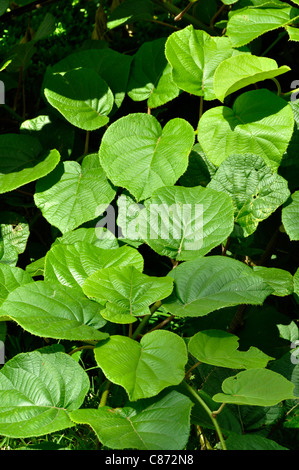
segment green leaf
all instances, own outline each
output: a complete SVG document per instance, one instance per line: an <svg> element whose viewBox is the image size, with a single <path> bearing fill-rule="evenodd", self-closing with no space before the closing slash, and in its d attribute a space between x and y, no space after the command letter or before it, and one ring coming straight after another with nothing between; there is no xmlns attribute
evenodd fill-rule
<svg viewBox="0 0 299 470"><path fill-rule="evenodd" d="M70 287L81 287L86 279L101 268L116 266L124 266L131 265L142 272L144 263L142 256L138 251L133 248L125 246L114 249L107 249L99 247L83 241L72 244L59 243L51 247L46 256L45 263L45 280L57 282Z"/></svg>
<svg viewBox="0 0 299 470"><path fill-rule="evenodd" d="M201 30L195 30L191 25L183 29L170 35L167 40L165 50L166 57L172 68L172 74L173 80L179 88L189 93L199 96L203 96L205 100L213 100L216 98L213 87L213 80L215 71L222 61L241 52L233 49L230 40L225 37L213 37Z"/></svg>
<svg viewBox="0 0 299 470"><path fill-rule="evenodd" d="M288 32L289 38L290 41L294 41L298 42L299 40L299 29L297 27L287 26L285 27L286 31Z"/></svg>
<svg viewBox="0 0 299 470"><path fill-rule="evenodd" d="M8 294L18 287L22 285L27 283L32 282L32 278L27 272L22 269L18 267L12 266L8 266L0 263L0 307L6 298L7 298Z"/></svg>
<svg viewBox="0 0 299 470"><path fill-rule="evenodd" d="M188 156L194 143L194 131L191 125L183 119L177 118L168 121L163 130L157 119L151 115L140 113L134 113L119 119L109 126L102 139L99 153L101 164L112 183L125 188L139 201L150 197L156 188L174 184L187 168L188 162Z"/></svg>
<svg viewBox="0 0 299 470"><path fill-rule="evenodd" d="M9 0L0 0L0 16L4 14L7 9L9 5Z"/></svg>
<svg viewBox="0 0 299 470"><path fill-rule="evenodd" d="M84 158L81 165L77 162L73 161L62 162L51 174L37 182L34 198L36 205L42 212L44 217L53 225L58 228L63 233L70 231L87 221L92 220L103 213L107 207L114 198L116 192L107 179L103 170L100 165L97 154L90 154Z"/></svg>
<svg viewBox="0 0 299 470"><path fill-rule="evenodd" d="M299 190L293 193L288 201L284 205L282 209L282 222L284 226L286 232L291 240L299 240Z"/></svg>
<svg viewBox="0 0 299 470"><path fill-rule="evenodd" d="M50 173L56 166L59 162L60 158L59 152L55 150L44 152L38 140L30 136L15 134L4 134L0 136L0 193L11 191L19 187L36 180Z"/></svg>
<svg viewBox="0 0 299 470"><path fill-rule="evenodd" d="M223 393L218 393L212 397L214 401L241 405L264 406L273 406L284 400L297 398L293 394L294 384L292 383L281 375L271 370L257 368L243 371L234 376L225 379L222 385Z"/></svg>
<svg viewBox="0 0 299 470"><path fill-rule="evenodd" d="M103 227L97 226L94 228L86 228L82 227L70 232L66 232L62 237L58 237L52 245L61 243L62 244L74 244L77 242L85 242L89 244L97 246L104 249L115 249L119 247L118 242L114 234L105 228Z"/></svg>
<svg viewBox="0 0 299 470"><path fill-rule="evenodd" d="M0 263L14 266L17 264L19 255L25 251L28 239L30 233L29 229L29 225L26 219L15 212L4 211L0 213L0 243L2 240L3 246L3 251L0 255Z"/></svg>
<svg viewBox="0 0 299 470"><path fill-rule="evenodd" d="M239 337L222 330L209 329L209 330L201 331L192 336L188 343L188 350L198 361L220 367L236 369L241 369L262 368L267 366L268 361L274 358L267 355L255 347L250 347L248 351L242 351L238 350Z"/></svg>
<svg viewBox="0 0 299 470"><path fill-rule="evenodd" d="M261 266L254 266L253 269L260 277L262 277L267 284L274 289L271 295L281 296L285 296L293 294L293 276L287 271L282 269L276 268L269 268Z"/></svg>
<svg viewBox="0 0 299 470"><path fill-rule="evenodd" d="M232 198L235 210L235 222L242 228L244 237L251 235L256 229L259 223L267 218L280 206L287 200L290 194L287 181L276 173L266 163L263 159L257 155L248 154L238 155L233 154L229 156L220 165L218 170L208 185L209 188L227 193Z"/></svg>
<svg viewBox="0 0 299 470"><path fill-rule="evenodd" d="M298 268L295 273L293 277L294 287L294 292L298 297L299 299L299 268Z"/></svg>
<svg viewBox="0 0 299 470"><path fill-rule="evenodd" d="M155 302L169 296L173 288L173 280L167 277L159 277L149 276L142 273L133 265L112 267L98 270L87 279L83 285L83 292L89 297L107 300L106 308L101 312L103 317L107 320L117 323L132 323L136 321L136 317L150 314L149 306Z"/></svg>
<svg viewBox="0 0 299 470"><path fill-rule="evenodd" d="M225 240L233 230L233 208L231 198L225 194L206 188L199 187L189 188L175 186L157 189L152 197L144 203L146 209L141 211L139 215L139 235L149 246L159 254L178 260L186 260L205 255Z"/></svg>
<svg viewBox="0 0 299 470"><path fill-rule="evenodd" d="M75 424L69 419L69 412L75 410L80 407L90 386L88 376L72 357L62 352L50 353L41 353L37 351L19 354L5 364L0 371L0 434L14 438L38 436L44 435L67 428L71 427Z"/></svg>
<svg viewBox="0 0 299 470"><path fill-rule="evenodd" d="M82 341L99 340L107 338L108 335L97 330L106 324L101 315L102 306L95 302L86 298L79 288L73 288L45 281L36 281L17 288L10 293L0 308L0 316L6 316L15 321L23 328L33 334L38 336L58 339L75 340Z"/></svg>
<svg viewBox="0 0 299 470"><path fill-rule="evenodd" d="M174 279L174 290L172 295L163 302L164 307L172 314L183 317L187 316L196 317L203 316L220 308L242 304L261 305L267 296L271 294L273 290L248 266L237 260L230 258L216 255L210 257L200 258L190 261L186 261L168 274Z"/></svg>
<svg viewBox="0 0 299 470"><path fill-rule="evenodd" d="M239 154L252 153L261 157L276 171L292 136L294 124L294 119L291 107L286 101L265 89L245 92L235 100L232 109L225 106L214 107L205 112L200 119L198 127L198 140L207 156L215 165L219 165L231 154Z"/></svg>
<svg viewBox="0 0 299 470"><path fill-rule="evenodd" d="M61 113L70 123L79 128L88 131L96 130L109 122L108 114L112 111L114 100L112 92L105 81L94 70L85 68L79 68L62 74L51 75L47 81L45 91L45 96L49 103Z"/></svg>
<svg viewBox="0 0 299 470"><path fill-rule="evenodd" d="M286 66L278 67L277 62L272 59L264 57L259 57L245 53L240 54L229 58L220 63L216 70L214 77L214 91L217 98L218 99L223 102L225 97L249 85L262 81L276 77L291 70L290 67Z"/></svg>
<svg viewBox="0 0 299 470"><path fill-rule="evenodd" d="M38 139L44 149L51 149L56 148L59 152L62 158L67 159L71 154L73 148L75 132L74 127L67 122L49 115L40 115L35 118L23 122L20 127L20 133L24 135L30 135Z"/></svg>
<svg viewBox="0 0 299 470"><path fill-rule="evenodd" d="M32 40L34 43L38 41L46 38L50 35L55 31L56 23L55 17L50 13L47 12L43 18L41 23L38 28Z"/></svg>
<svg viewBox="0 0 299 470"><path fill-rule="evenodd" d="M98 343L94 350L96 360L106 377L112 382L124 387L131 401L151 397L156 395L166 387L179 384L183 379L185 374L184 369L187 362L187 352L184 340L174 333L164 330L158 330L149 333L143 336L140 343L128 337L115 335L103 342Z"/></svg>
<svg viewBox="0 0 299 470"><path fill-rule="evenodd" d="M148 107L153 108L160 106L177 97L180 91L172 79L171 67L166 60L164 53L166 38L160 38L153 41L143 43L138 50L133 59L131 69L130 77L127 90L129 97L135 101L140 101L147 100Z"/></svg>
<svg viewBox="0 0 299 470"><path fill-rule="evenodd" d="M189 162L188 167L186 171L182 176L179 181L181 186L187 187L202 186L207 186L217 169L207 158L205 154L202 150L200 144L196 143L194 146L189 156Z"/></svg>
<svg viewBox="0 0 299 470"><path fill-rule="evenodd" d="M265 33L287 25L295 21L299 15L299 9L289 6L285 3L281 3L281 5L271 5L270 2L269 8L261 6L260 8L247 7L236 12L229 20L227 26L227 34L231 41L234 47L239 47L249 43L249 42Z"/></svg>
<svg viewBox="0 0 299 470"><path fill-rule="evenodd" d="M267 450L271 451L278 450L289 450L285 447L280 445L273 440L262 436L258 434L250 433L245 435L237 434L233 434L228 437L225 442L228 450L248 450Z"/></svg>
<svg viewBox="0 0 299 470"><path fill-rule="evenodd" d="M138 3L134 0L126 0L119 4L111 14L108 19L107 24L107 28L111 30L124 24L133 23L137 21L152 20L153 18L153 7L152 3L148 0L138 0Z"/></svg>
<svg viewBox="0 0 299 470"><path fill-rule="evenodd" d="M179 450L184 449L189 437L190 425L190 412L193 404L186 396L175 391L172 391L153 402L146 400L137 404L130 403L123 408L114 409L107 406L97 409L82 409L71 412L70 416L73 421L78 424L86 424L90 425L96 434L100 442L105 446L114 449L162 450Z"/></svg>

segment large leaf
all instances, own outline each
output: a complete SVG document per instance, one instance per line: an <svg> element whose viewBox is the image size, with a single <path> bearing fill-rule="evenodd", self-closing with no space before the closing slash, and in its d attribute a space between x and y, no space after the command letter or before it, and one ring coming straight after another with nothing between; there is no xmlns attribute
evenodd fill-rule
<svg viewBox="0 0 299 470"><path fill-rule="evenodd" d="M36 192L34 196L35 203L49 223L59 228L62 233L72 230L87 221L92 220L103 213L116 194L115 190L108 181L103 170L100 165L98 158L96 154L90 154L84 158L81 165L74 161L69 161L62 163L50 174L44 178L39 180L36 185Z"/></svg>
<svg viewBox="0 0 299 470"><path fill-rule="evenodd" d="M138 3L134 0L125 0L116 7L111 14L108 19L107 24L108 29L113 29L122 25L135 22L136 21L141 21L146 20L151 21L153 18L153 7L152 3L148 0L138 0Z"/></svg>
<svg viewBox="0 0 299 470"><path fill-rule="evenodd" d="M62 74L57 74L51 75L47 81L45 91L45 95L49 103L61 113L70 123L79 128L88 131L96 130L109 122L108 114L112 111L114 100L112 92L105 81L100 77L96 71L86 68L79 68Z"/></svg>
<svg viewBox="0 0 299 470"><path fill-rule="evenodd" d="M133 59L128 87L128 96L135 101L140 101L147 100L148 107L155 108L164 104L173 99L179 95L179 89L172 79L171 68L166 59L164 53L166 38L160 38L153 41L143 43L135 55Z"/></svg>
<svg viewBox="0 0 299 470"><path fill-rule="evenodd" d="M225 194L211 189L202 187L186 188L178 186L157 189L152 197L144 203L146 209L141 211L139 215L139 235L149 246L159 254L178 260L185 260L204 255L220 244L229 236L233 229L233 210L231 198Z"/></svg>
<svg viewBox="0 0 299 470"><path fill-rule="evenodd" d="M0 435L18 438L44 435L67 428L71 427L75 424L69 419L69 412L75 410L80 407L90 386L88 376L73 358L62 352L50 353L42 353L36 351L32 352L19 354L5 364L0 372Z"/></svg>
<svg viewBox="0 0 299 470"><path fill-rule="evenodd" d="M272 59L264 57L258 57L247 53L243 53L225 60L217 67L214 77L214 91L217 98L218 99L223 102L225 97L249 85L262 81L276 77L291 70L290 67L286 66L278 67L276 61Z"/></svg>
<svg viewBox="0 0 299 470"><path fill-rule="evenodd" d="M236 369L242 369L261 368L266 367L269 360L274 359L258 349L254 347L250 347L248 351L242 351L238 350L238 344L239 340L237 336L226 332L222 330L217 330L211 329L209 330L201 331L192 336L188 344L188 350L195 358L201 362L221 367Z"/></svg>
<svg viewBox="0 0 299 470"><path fill-rule="evenodd" d="M12 266L8 266L0 263L0 306L4 301L10 292L11 292L18 287L22 285L33 281L30 275L19 267Z"/></svg>
<svg viewBox="0 0 299 470"><path fill-rule="evenodd" d="M199 258L192 261L187 261L177 267L168 274L174 279L174 291L172 295L163 302L164 307L170 312L175 315L185 317L185 316L198 317L203 316L220 308L242 304L261 305L267 296L271 294L273 290L248 266L241 262L231 258L216 255L211 257Z"/></svg>
<svg viewBox="0 0 299 470"><path fill-rule="evenodd" d="M217 166L231 154L237 154L252 153L260 156L276 171L292 136L294 124L294 119L291 107L286 101L265 89L245 92L235 100L232 109L225 106L214 107L205 112L199 121L198 130L198 140L207 156Z"/></svg>
<svg viewBox="0 0 299 470"><path fill-rule="evenodd" d="M225 442L226 446L228 450L238 450L242 451L254 450L256 451L261 450L266 450L270 451L277 450L289 450L285 447L280 445L273 440L267 438L258 434L249 433L243 435L237 434L233 434L228 437Z"/></svg>
<svg viewBox="0 0 299 470"><path fill-rule="evenodd" d="M0 193L8 192L44 176L51 172L59 162L60 156L57 150L48 151L44 153L38 140L31 136L15 134L4 134L0 136Z"/></svg>
<svg viewBox="0 0 299 470"><path fill-rule="evenodd" d="M299 15L299 9L292 7L285 3L273 5L270 3L269 7L266 5L259 8L248 7L240 10L232 15L227 24L227 33L234 47L242 46L265 33L287 25L291 23L297 19Z"/></svg>
<svg viewBox="0 0 299 470"><path fill-rule="evenodd" d="M151 397L156 395L166 387L179 384L183 379L185 374L184 369L187 362L187 352L185 342L177 335L171 332L164 330L158 330L149 333L143 336L140 343L128 337L115 335L105 341L99 342L95 348L95 357L98 364L101 368L108 379L112 382L124 387L131 401Z"/></svg>
<svg viewBox="0 0 299 470"><path fill-rule="evenodd" d="M133 264L125 266L113 267L101 269L97 271L88 278L83 285L83 292L89 297L107 300L106 308L101 312L103 317L111 322L122 323L132 323L136 321L138 316L148 315L150 313L149 306L155 302L169 296L173 288L173 280L167 277L159 277L149 276L140 272Z"/></svg>
<svg viewBox="0 0 299 470"><path fill-rule="evenodd" d="M81 287L86 279L101 268L116 266L125 266L130 265L134 266L141 271L143 270L143 259L140 253L133 248L126 246L114 249L107 249L99 247L83 241L78 243L70 244L59 243L51 247L46 256L45 265L45 280L56 282L72 287Z"/></svg>
<svg viewBox="0 0 299 470"><path fill-rule="evenodd" d="M213 80L215 71L222 61L240 52L233 49L230 40L224 37L213 37L201 30L195 30L191 24L182 30L171 34L167 40L165 51L166 57L172 68L172 76L174 81L178 87L187 92L199 96L203 96L205 100L212 100L216 98L213 87Z"/></svg>
<svg viewBox="0 0 299 470"><path fill-rule="evenodd" d="M153 402L146 400L139 404L130 403L123 408L114 409L107 406L97 409L83 409L74 411L69 414L74 423L90 425L103 445L115 449L161 450L179 450L184 449L189 437L190 427L190 412L193 404L189 398L175 391L172 391Z"/></svg>
<svg viewBox="0 0 299 470"><path fill-rule="evenodd" d="M160 124L154 116L141 113L134 113L119 119L111 125L105 133L101 142L99 153L101 163L108 177L114 184L125 188L138 200L146 199L159 187L174 184L187 168L188 162L188 156L194 143L194 131L191 125L183 119L177 118L168 121L163 130Z"/></svg>
<svg viewBox="0 0 299 470"><path fill-rule="evenodd" d="M297 398L293 394L294 384L277 373L267 369L256 368L243 371L234 376L225 379L222 385L223 393L218 393L212 397L214 401L243 405L262 406L273 406L284 400Z"/></svg>
<svg viewBox="0 0 299 470"><path fill-rule="evenodd" d="M299 240L299 190L293 193L282 209L282 221L286 232L291 240Z"/></svg>
<svg viewBox="0 0 299 470"><path fill-rule="evenodd" d="M59 339L86 341L93 340L99 340L107 338L108 334L98 331L98 329L104 326L106 322L101 315L102 306L96 302L86 298L79 288L72 288L55 283L51 283L46 281L36 281L14 289L7 297L0 308L0 316L8 317L18 323L23 328L33 334L38 336Z"/></svg>
<svg viewBox="0 0 299 470"><path fill-rule="evenodd" d="M78 51L66 57L53 66L46 74L43 87L46 87L48 79L50 79L52 74L63 73L75 69L79 67L91 69L96 72L108 85L114 95L115 105L115 109L118 109L121 105L125 95L132 57L130 55L122 54L109 48L107 49L91 49Z"/></svg>
<svg viewBox="0 0 299 470"><path fill-rule="evenodd" d="M259 223L267 218L280 206L287 200L290 194L287 181L272 170L265 162L262 158L257 155L247 154L241 155L230 155L226 160L221 163L219 168L209 184L208 187L216 190L225 192L232 198L235 210L235 222L243 229L243 236L247 237L255 231Z"/></svg>

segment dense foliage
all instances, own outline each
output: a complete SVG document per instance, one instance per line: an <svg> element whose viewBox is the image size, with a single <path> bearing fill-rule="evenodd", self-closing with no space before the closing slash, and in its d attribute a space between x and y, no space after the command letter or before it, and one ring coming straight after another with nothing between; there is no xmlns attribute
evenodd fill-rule
<svg viewBox="0 0 299 470"><path fill-rule="evenodd" d="M1 101L0 178L0 436L1 449L19 449L260 450L299 449L299 267L299 45L299 1L259 0L109 0L39 1L39 8L29 0L0 0L0 23L4 24L0 54L0 81L6 99Z"/></svg>

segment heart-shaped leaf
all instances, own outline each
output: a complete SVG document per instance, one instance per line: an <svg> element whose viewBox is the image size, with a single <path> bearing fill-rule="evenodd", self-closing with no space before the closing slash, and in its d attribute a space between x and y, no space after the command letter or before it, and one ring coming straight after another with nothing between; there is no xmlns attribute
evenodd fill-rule
<svg viewBox="0 0 299 470"><path fill-rule="evenodd" d="M172 74L173 80L180 89L198 96L203 96L205 100L212 100L216 98L213 87L213 80L215 71L222 61L236 54L240 54L238 50L233 49L230 40L225 37L213 37L201 30L197 30L191 25L183 29L170 35L166 43L165 51L166 57L172 68Z"/></svg>
<svg viewBox="0 0 299 470"><path fill-rule="evenodd" d="M81 287L86 279L101 268L116 266L126 266L131 265L142 272L144 264L142 256L136 249L126 246L115 249L104 249L86 242L77 242L73 244L68 244L60 243L54 246L47 252L45 263L45 280L55 282L59 282L64 285L71 287Z"/></svg>
<svg viewBox="0 0 299 470"><path fill-rule="evenodd" d="M130 403L123 408L114 409L106 406L98 409L82 409L71 412L70 416L73 421L78 424L86 424L90 425L103 445L115 449L161 450L179 450L184 449L189 437L190 425L190 412L193 404L189 398L175 391L172 391L152 403L150 400L144 400L142 404L139 401L138 404Z"/></svg>
<svg viewBox="0 0 299 470"><path fill-rule="evenodd" d="M281 296L285 296L293 294L293 276L287 271L282 269L276 268L269 268L261 266L254 266L253 269L260 277L262 277L267 284L274 289L271 295Z"/></svg>
<svg viewBox="0 0 299 470"><path fill-rule="evenodd" d="M172 291L173 287L173 283L171 279L167 277L159 277L149 276L142 273L132 265L115 267L101 269L97 271L88 278L83 285L83 292L89 297L107 300L106 308L101 313L104 318L112 322L121 323L132 323L136 321L136 317L150 314L149 306L157 301L168 297Z"/></svg>
<svg viewBox="0 0 299 470"><path fill-rule="evenodd" d="M0 371L0 434L14 438L38 436L44 435L67 428L71 427L75 424L69 419L69 412L75 410L80 407L90 386L88 376L72 357L62 352L50 353L42 353L38 351L33 352L19 354L5 364Z"/></svg>
<svg viewBox="0 0 299 470"><path fill-rule="evenodd" d="M72 230L87 221L92 220L103 213L114 197L116 192L107 179L96 154L90 154L84 158L81 165L74 161L69 161L62 163L50 174L46 177L39 180L36 185L36 192L34 196L35 203L49 223L59 228L62 233Z"/></svg>
<svg viewBox="0 0 299 470"><path fill-rule="evenodd" d="M140 343L128 337L115 335L105 341L99 342L95 348L95 357L97 362L109 380L125 388L131 401L151 397L156 395L166 387L179 384L183 379L185 374L184 369L187 362L187 352L184 340L176 334L165 330L161 331L157 330L149 333L143 336Z"/></svg>
<svg viewBox="0 0 299 470"><path fill-rule="evenodd" d="M162 105L175 98L179 95L179 89L172 79L171 67L166 60L164 51L166 39L162 38L152 41L143 43L138 50L133 59L128 87L128 96L135 101L140 101L147 100L148 107L155 108Z"/></svg>
<svg viewBox="0 0 299 470"><path fill-rule="evenodd" d="M217 67L214 77L214 91L217 98L218 99L223 102L225 97L249 85L262 81L276 77L291 70L290 67L286 66L278 67L277 63L275 60L265 57L258 57L247 53L243 53L225 60Z"/></svg>
<svg viewBox="0 0 299 470"><path fill-rule="evenodd" d="M0 263L0 306L4 301L10 292L11 292L18 287L22 285L27 283L32 282L31 276L25 271L18 267L5 265Z"/></svg>
<svg viewBox="0 0 299 470"><path fill-rule="evenodd" d="M218 170L207 187L217 190L225 192L232 198L235 210L235 221L243 230L243 236L247 237L255 231L259 223L267 218L280 206L287 200L290 194L287 181L272 170L265 162L262 158L257 155L247 154L241 155L231 155L224 161L220 165Z"/></svg>
<svg viewBox="0 0 299 470"><path fill-rule="evenodd" d="M194 259L194 257L203 256L221 243L229 236L233 229L233 213L232 200L226 194L202 187L186 188L178 186L157 189L152 197L144 203L145 209L139 213L139 235L150 247L162 256L167 256L173 259L180 260Z"/></svg>
<svg viewBox="0 0 299 470"><path fill-rule="evenodd" d="M218 393L212 397L214 401L243 405L260 406L273 406L284 400L297 398L293 394L294 384L279 374L267 369L255 368L240 372L236 375L225 379L222 385L223 393Z"/></svg>
<svg viewBox="0 0 299 470"><path fill-rule="evenodd" d="M265 89L245 92L235 100L232 109L225 106L211 108L202 115L198 127L198 140L207 156L215 165L219 165L231 154L237 154L252 153L261 157L276 171L292 136L294 125L294 119L291 107L286 101Z"/></svg>
<svg viewBox="0 0 299 470"><path fill-rule="evenodd" d="M4 134L0 136L0 193L4 193L15 189L28 183L36 180L50 173L56 166L59 162L60 156L57 150L48 151L43 153L41 145L37 139L31 136L15 134Z"/></svg>
<svg viewBox="0 0 299 470"><path fill-rule="evenodd" d="M192 336L188 344L188 350L195 358L201 362L221 367L236 369L242 369L261 368L266 367L268 361L274 358L267 355L255 347L250 347L248 351L242 351L238 350L238 337L222 330L216 330L212 329L210 330L201 331Z"/></svg>
<svg viewBox="0 0 299 470"><path fill-rule="evenodd" d="M102 306L96 302L86 298L79 288L72 288L55 283L51 283L46 281L36 281L14 289L8 296L0 308L0 317L4 316L16 321L21 327L33 334L38 336L59 339L86 341L93 340L99 340L107 338L108 334L98 331L98 329L104 326L106 322L101 315Z"/></svg>
<svg viewBox="0 0 299 470"><path fill-rule="evenodd" d="M92 69L82 68L78 68L62 74L53 74L48 78L45 90L45 96L49 103L61 113L70 123L79 128L88 131L95 130L107 124L109 120L108 115L112 110L114 99L112 92L105 81Z"/></svg>
<svg viewBox="0 0 299 470"><path fill-rule="evenodd" d="M191 125L183 119L177 118L168 121L163 130L160 124L154 116L141 113L134 113L119 119L110 126L105 133L101 142L99 153L101 164L107 175L114 185L126 188L139 201L148 198L158 187L174 184L187 168L188 162L188 156L194 143L194 131Z"/></svg>
<svg viewBox="0 0 299 470"><path fill-rule="evenodd" d="M267 296L271 294L273 290L250 267L239 261L231 258L216 255L211 257L200 258L182 263L168 274L174 279L174 290L172 295L167 299L163 301L164 307L170 312L175 315L183 317L187 316L196 317L203 316L220 308L242 304L261 305Z"/></svg>

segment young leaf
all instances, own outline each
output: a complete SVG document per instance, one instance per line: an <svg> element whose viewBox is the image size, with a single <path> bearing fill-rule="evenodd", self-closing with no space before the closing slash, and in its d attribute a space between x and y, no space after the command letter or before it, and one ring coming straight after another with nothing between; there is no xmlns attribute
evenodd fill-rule
<svg viewBox="0 0 299 470"><path fill-rule="evenodd" d="M299 240L299 190L293 193L288 201L284 205L282 209L282 222L286 231L286 232L291 240Z"/></svg>
<svg viewBox="0 0 299 470"><path fill-rule="evenodd" d="M299 9L292 7L285 3L281 2L274 4L270 2L268 7L263 5L259 8L249 7L240 10L232 15L229 20L227 26L227 34L231 41L234 47L239 47L249 43L249 42L265 33L287 25L295 21L299 16Z"/></svg>
<svg viewBox="0 0 299 470"><path fill-rule="evenodd" d="M103 170L100 165L97 154L90 154L84 158L81 165L74 161L69 161L61 163L54 171L45 178L39 180L36 185L36 192L34 196L35 203L49 223L59 228L62 233L70 231L87 221L92 220L103 213L116 194L115 190L108 181Z"/></svg>
<svg viewBox="0 0 299 470"><path fill-rule="evenodd" d="M267 296L271 294L273 290L250 267L239 261L234 259L215 255L210 257L200 258L183 263L170 272L168 275L174 279L174 290L172 295L163 302L164 307L172 314L182 317L188 316L195 317L199 317L224 307L244 304L261 305Z"/></svg>
<svg viewBox="0 0 299 470"><path fill-rule="evenodd" d="M167 277L159 277L149 276L142 273L132 265L113 267L101 269L97 271L88 278L83 285L83 292L89 297L107 300L106 308L101 313L106 320L117 323L132 323L136 321L136 317L150 314L149 306L158 300L168 297L172 291L173 287L173 281Z"/></svg>
<svg viewBox="0 0 299 470"><path fill-rule="evenodd" d="M262 81L276 77L291 70L289 66L284 66L278 67L276 61L272 59L264 57L258 57L247 53L243 53L225 60L217 67L214 77L214 91L217 98L218 99L223 102L225 97L249 85Z"/></svg>
<svg viewBox="0 0 299 470"><path fill-rule="evenodd" d="M243 236L247 237L255 231L259 223L267 218L280 206L287 200L290 194L287 181L276 173L266 163L263 159L257 155L247 154L237 155L233 154L220 164L220 167L208 185L209 188L227 193L232 198L235 210L235 222L243 229Z"/></svg>
<svg viewBox="0 0 299 470"><path fill-rule="evenodd" d="M255 347L250 347L248 351L238 351L238 337L222 330L216 330L212 329L210 330L201 331L192 336L188 343L188 350L195 358L201 362L221 367L236 369L241 369L262 368L267 366L268 361L274 358L267 355Z"/></svg>
<svg viewBox="0 0 299 470"><path fill-rule="evenodd" d="M204 255L220 244L229 236L233 229L233 208L231 198L225 194L206 188L199 187L189 188L175 186L157 189L152 197L144 203L146 209L140 212L139 219L139 233L141 238L154 250L159 254L178 260L185 260Z"/></svg>
<svg viewBox="0 0 299 470"><path fill-rule="evenodd" d="M143 336L140 343L126 336L112 336L107 340L98 343L94 350L96 360L106 376L110 381L124 387L131 401L135 401L139 399L151 397L156 395L166 387L179 384L183 379L185 374L184 369L187 362L187 352L184 340L174 333L164 330L158 330L149 333Z"/></svg>
<svg viewBox="0 0 299 470"><path fill-rule="evenodd" d="M114 409L107 406L96 409L82 409L71 412L70 416L73 421L78 424L86 424L90 425L96 434L100 442L105 446L114 449L162 450L179 450L184 449L189 437L190 425L190 412L193 404L189 398L175 391L172 391L153 402L148 400L141 402L128 404L123 408Z"/></svg>
<svg viewBox="0 0 299 470"><path fill-rule="evenodd" d="M0 263L0 306L4 301L10 292L11 292L18 287L22 285L33 281L30 275L19 267L10 266Z"/></svg>
<svg viewBox="0 0 299 470"><path fill-rule="evenodd" d="M25 251L30 233L29 225L26 219L15 212L3 211L0 215L0 240L3 244L2 253L0 251L0 262L9 265L14 266L17 264L19 255Z"/></svg>
<svg viewBox="0 0 299 470"><path fill-rule="evenodd" d="M265 282L269 284L274 290L271 295L281 296L285 296L293 294L293 276L287 271L282 269L276 268L269 268L261 266L254 266L253 269L259 276L263 278Z"/></svg>
<svg viewBox="0 0 299 470"><path fill-rule="evenodd" d="M180 90L172 80L171 67L166 60L164 51L166 38L160 38L153 41L143 43L135 55L132 62L131 71L127 91L129 97L135 101L140 101L147 100L148 107L155 108L162 105L175 98L179 95Z"/></svg>
<svg viewBox="0 0 299 470"><path fill-rule="evenodd" d="M95 272L102 268L117 266L126 266L131 265L136 267L139 271L143 271L144 262L141 254L133 248L125 246L115 249L105 249L83 241L72 244L68 244L60 243L51 247L46 256L45 263L45 280L53 282L57 282L70 287L82 287L85 280Z"/></svg>
<svg viewBox="0 0 299 470"><path fill-rule="evenodd" d="M225 379L222 385L223 393L218 393L212 397L214 401L241 405L262 406L273 406L287 399L293 399L297 398L293 394L294 384L279 374L271 370L256 368L243 371L234 376Z"/></svg>
<svg viewBox="0 0 299 470"><path fill-rule="evenodd" d="M7 437L22 438L44 435L67 428L71 427L75 424L69 419L69 412L75 410L80 407L90 386L88 376L75 360L63 352L49 353L41 353L37 351L19 354L5 364L0 371L0 434Z"/></svg>
<svg viewBox="0 0 299 470"><path fill-rule="evenodd" d="M157 188L174 184L187 168L188 162L188 156L194 143L194 131L191 125L183 119L177 118L168 121L163 130L160 124L154 116L141 113L134 113L119 119L110 126L105 133L101 142L99 153L101 164L108 177L114 184L125 188L139 201L150 197Z"/></svg>
<svg viewBox="0 0 299 470"><path fill-rule="evenodd" d="M105 81L94 70L85 68L79 68L62 74L52 74L47 81L45 92L45 96L49 103L61 113L70 123L79 128L88 131L96 130L109 122L108 114L112 111L114 100L112 92Z"/></svg>
<svg viewBox="0 0 299 470"><path fill-rule="evenodd" d="M220 63L224 60L241 52L233 49L230 40L225 37L213 37L201 30L197 30L191 25L183 29L170 35L167 40L165 50L166 57L172 68L172 74L173 80L179 88L189 93L199 96L203 96L205 100L212 100L216 98L213 87L213 80L215 71Z"/></svg>
<svg viewBox="0 0 299 470"><path fill-rule="evenodd" d="M299 29L297 27L287 26L285 28L288 33L290 42L291 41L295 41L298 42L299 40Z"/></svg>
<svg viewBox="0 0 299 470"><path fill-rule="evenodd" d="M11 191L19 187L43 177L52 171L58 165L60 158L60 153L56 150L48 151L44 153L38 140L31 136L15 134L4 134L0 136L0 193Z"/></svg>
<svg viewBox="0 0 299 470"><path fill-rule="evenodd" d="M38 336L59 339L74 340L83 341L107 339L108 335L97 330L104 326L106 322L101 315L102 306L94 301L87 299L79 288L72 288L55 283L51 283L46 281L36 281L14 289L8 296L0 308L0 317L4 316L16 321L21 327L33 334Z"/></svg>
<svg viewBox="0 0 299 470"><path fill-rule="evenodd" d="M294 125L294 119L291 107L286 101L265 89L245 92L235 100L232 109L225 106L214 107L205 112L199 121L198 130L198 140L207 156L215 165L219 165L231 154L241 154L252 153L261 157L276 171L292 136Z"/></svg>

